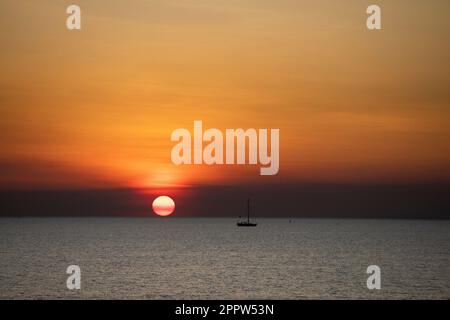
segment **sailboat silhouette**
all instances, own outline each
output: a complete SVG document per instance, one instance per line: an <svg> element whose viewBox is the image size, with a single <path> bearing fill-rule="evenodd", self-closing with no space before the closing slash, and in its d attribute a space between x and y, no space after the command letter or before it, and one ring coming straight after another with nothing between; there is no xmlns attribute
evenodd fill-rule
<svg viewBox="0 0 450 320"><path fill-rule="evenodd" d="M250 207L251 209L250 202L250 198L248 198L247 216L247 220L238 221L237 224L238 227L253 227L257 226L257 223L254 223L250 222Z"/></svg>

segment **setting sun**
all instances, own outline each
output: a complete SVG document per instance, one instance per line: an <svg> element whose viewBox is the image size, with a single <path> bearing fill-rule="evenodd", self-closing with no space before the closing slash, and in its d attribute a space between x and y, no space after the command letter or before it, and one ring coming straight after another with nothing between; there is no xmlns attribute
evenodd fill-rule
<svg viewBox="0 0 450 320"><path fill-rule="evenodd" d="M166 196L159 196L153 201L152 206L153 210L157 215L162 216L167 216L171 214L172 214L175 209L175 204L173 200L170 197Z"/></svg>

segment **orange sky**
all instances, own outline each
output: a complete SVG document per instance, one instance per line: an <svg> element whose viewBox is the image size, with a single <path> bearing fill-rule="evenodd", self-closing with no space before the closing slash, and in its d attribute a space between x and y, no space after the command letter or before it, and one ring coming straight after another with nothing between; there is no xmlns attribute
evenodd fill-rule
<svg viewBox="0 0 450 320"><path fill-rule="evenodd" d="M450 1L376 1L382 7L383 31L368 31L365 27L365 9L369 3L363 1L237 0L206 0L108 1L77 1L82 10L82 31L69 31L65 28L66 8L72 1L35 1L1 0L0 5L0 114L0 188L27 187L148 187L161 185L220 184L225 183L291 181L335 182L446 181L450 178L450 36ZM170 133L177 128L192 128L194 120L202 120L205 128L281 128L280 174L270 177L259 176L259 167L189 166L176 167L170 161Z"/></svg>

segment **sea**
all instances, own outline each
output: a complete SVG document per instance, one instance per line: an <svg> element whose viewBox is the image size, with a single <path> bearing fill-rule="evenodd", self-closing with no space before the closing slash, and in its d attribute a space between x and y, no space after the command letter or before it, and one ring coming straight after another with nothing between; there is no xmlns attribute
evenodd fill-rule
<svg viewBox="0 0 450 320"><path fill-rule="evenodd" d="M258 227L237 227L235 218L88 218L70 217L60 218L41 217L37 218L0 218L0 299L450 299L450 221L436 220L306 219L295 218L278 219L274 218L258 219ZM79 267L80 289L68 289L67 280L73 275L66 272L71 264ZM368 289L367 281L373 274L367 272L368 266L379 266L379 288Z"/></svg>

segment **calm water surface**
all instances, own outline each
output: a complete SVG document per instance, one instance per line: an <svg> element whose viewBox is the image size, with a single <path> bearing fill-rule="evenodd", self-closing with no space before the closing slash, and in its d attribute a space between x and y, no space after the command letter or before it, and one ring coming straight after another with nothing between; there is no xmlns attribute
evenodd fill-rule
<svg viewBox="0 0 450 320"><path fill-rule="evenodd" d="M117 299L283 299L344 299L384 299L390 298L411 299L450 299L450 221L293 219L259 219L257 228L236 228L234 219L192 218L2 218L0 222L0 298L47 299L51 298L88 299L112 298ZM366 287L366 267L373 264L381 266L382 289L369 291ZM82 287L80 291L66 289L66 268L72 264L81 266Z"/></svg>

